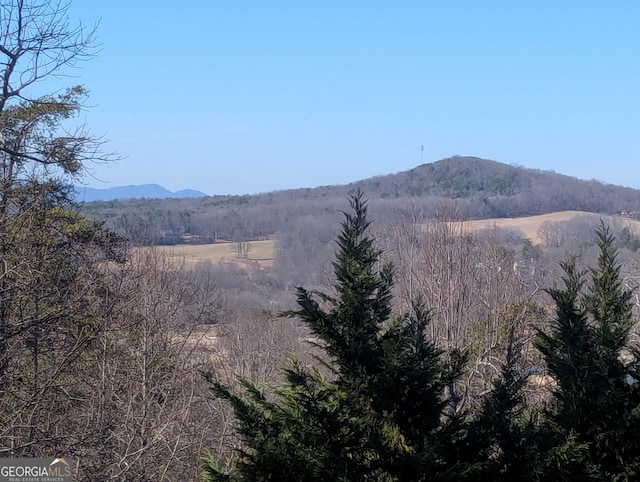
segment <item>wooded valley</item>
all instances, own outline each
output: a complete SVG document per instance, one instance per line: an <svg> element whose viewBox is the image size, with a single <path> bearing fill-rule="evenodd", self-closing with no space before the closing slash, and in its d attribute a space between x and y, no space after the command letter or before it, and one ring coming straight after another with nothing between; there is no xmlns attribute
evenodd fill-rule
<svg viewBox="0 0 640 482"><path fill-rule="evenodd" d="M45 0L4 3L0 8L0 163L0 459L63 456L75 461L74 480L310 480L635 480L640 472L638 334L640 233L635 215L640 211L640 191L469 157L453 157L402 172L349 184L240 196L77 203L73 186L82 179L88 162L112 162L100 138L74 125L88 92L78 85L48 95L34 94L30 87L95 54L95 29L69 26L66 6ZM542 221L533 238L516 227L473 224L480 220L538 215L575 210L567 219ZM225 250L229 256L182 256L180 248Z"/></svg>

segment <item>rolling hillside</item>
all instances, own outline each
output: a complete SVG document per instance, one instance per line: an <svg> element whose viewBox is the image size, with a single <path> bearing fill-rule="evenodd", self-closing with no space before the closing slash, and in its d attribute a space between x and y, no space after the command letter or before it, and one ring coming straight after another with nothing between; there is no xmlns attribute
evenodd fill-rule
<svg viewBox="0 0 640 482"><path fill-rule="evenodd" d="M220 262L233 263L239 266L246 267L252 266L261 268L272 267L276 258L277 240L273 239L266 240L250 240L250 249L246 259L235 257L234 244L228 241L211 244L188 244L177 246L158 246L159 250L171 259L181 262L185 261L187 268L193 268L201 262L207 262L216 263ZM592 219L594 228L601 220L610 225L615 225L621 221L620 216L601 215L580 211L564 211L534 216L510 218L497 218L481 220L463 221L464 227L472 231L499 228L512 228L521 232L524 238L528 238L535 244L541 244L542 240L539 236L540 228L546 223L559 223L566 222L579 217ZM640 220L624 219L623 224L636 236L640 235Z"/></svg>
<svg viewBox="0 0 640 482"><path fill-rule="evenodd" d="M443 206L454 211L457 218L471 220L526 217L566 211L578 211L618 216L622 211L640 212L640 190L605 184L594 180L583 180L553 172L530 169L472 157L455 157L416 167L411 170L362 180L346 185L305 188L239 196L216 196L176 199L135 199L105 202L86 202L82 210L93 218L106 221L109 227L122 231L141 243L156 242L168 244L180 243L181 236L187 233L201 238L238 240L261 239L292 229L298 221L318 225L333 225L338 211L344 209L348 193L360 187L369 200L375 222L396 223L411 205L425 218L438 216Z"/></svg>

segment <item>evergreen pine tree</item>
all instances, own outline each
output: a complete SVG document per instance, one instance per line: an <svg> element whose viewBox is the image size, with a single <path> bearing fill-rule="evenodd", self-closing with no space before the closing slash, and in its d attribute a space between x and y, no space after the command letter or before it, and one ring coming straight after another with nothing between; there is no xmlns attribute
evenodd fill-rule
<svg viewBox="0 0 640 482"><path fill-rule="evenodd" d="M500 374L493 382L493 388L482 401L479 413L471 423L469 443L478 447L479 451L468 450L472 456L478 457L476 465L480 468L474 479L479 482L522 481L536 480L537 465L535 412L527 412L522 393L527 380L525 376L521 375L517 367L519 344L514 342L513 329L509 338L507 357Z"/></svg>
<svg viewBox="0 0 640 482"><path fill-rule="evenodd" d="M540 433L541 449L544 454L543 473L556 480L637 480L640 476L640 391L637 369L637 351L629 346L629 335L634 323L632 315L631 292L624 288L611 232L602 224L597 233L600 252L597 267L590 270L590 281L587 285L573 258L563 264L565 288L548 290L556 304L556 318L549 333L539 330L536 345L544 356L549 372L557 382L552 405L546 412L545 422ZM636 364L624 360L635 353Z"/></svg>
<svg viewBox="0 0 640 482"><path fill-rule="evenodd" d="M299 309L286 315L300 317L329 357L321 362L331 371L327 380L317 370L305 367L294 359L284 371L284 383L269 396L249 380L241 379L244 394L236 393L211 376L207 376L214 394L228 402L235 412L238 432L244 445L232 474L221 473L212 455L207 457L204 472L206 480L344 481L374 480L382 481L459 480L472 473L473 464L460 462L461 451L468 446L465 440L467 432L464 418L455 414L445 415L445 389L455 381L464 362L463 355L451 364L444 363L441 351L425 336L425 329L430 320L430 314L421 300L415 300L412 315L391 315L393 272L391 265L380 266L381 253L366 234L369 223L362 191L350 197L352 212L347 213L337 240L338 249L334 266L336 281L335 296L299 288L297 294Z"/></svg>

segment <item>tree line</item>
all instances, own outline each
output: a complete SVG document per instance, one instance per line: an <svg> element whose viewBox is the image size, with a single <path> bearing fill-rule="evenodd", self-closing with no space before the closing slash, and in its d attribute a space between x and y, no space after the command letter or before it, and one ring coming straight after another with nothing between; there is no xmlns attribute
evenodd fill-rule
<svg viewBox="0 0 640 482"><path fill-rule="evenodd" d="M637 190L577 179L552 172L538 171L470 157L456 157L417 167L407 172L372 178L343 186L324 186L311 189L299 189L244 196L213 196L196 199L138 199L87 203L82 210L92 218L105 222L108 227L128 236L139 243L177 244L183 242L182 234L198 235L205 243L218 239L244 241L263 238L285 230L290 222L299 217L312 216L323 224L330 224L336 207L342 205L345 197L356 189L364 189L369 197L372 213L380 223L391 224L407 204L419 204L422 212L429 217L435 217L444 204L454 206L459 217L463 220L528 216L567 210L619 215L622 211L640 212L640 194Z"/></svg>

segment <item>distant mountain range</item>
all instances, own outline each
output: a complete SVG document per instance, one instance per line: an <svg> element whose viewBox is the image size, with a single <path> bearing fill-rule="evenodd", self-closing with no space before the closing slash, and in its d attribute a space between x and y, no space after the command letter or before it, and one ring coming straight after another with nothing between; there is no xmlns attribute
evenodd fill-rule
<svg viewBox="0 0 640 482"><path fill-rule="evenodd" d="M134 185L120 186L102 189L94 188L83 186L74 186L77 194L76 201L81 202L106 201L132 199L157 199L180 198L196 198L209 196L205 193L190 189L186 189L175 192L173 192L157 184L147 184L143 185Z"/></svg>

